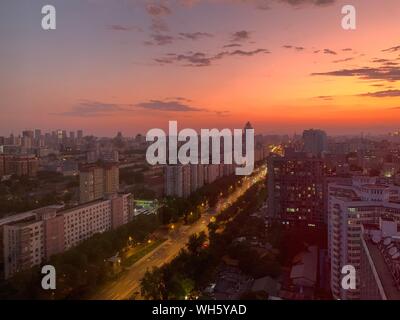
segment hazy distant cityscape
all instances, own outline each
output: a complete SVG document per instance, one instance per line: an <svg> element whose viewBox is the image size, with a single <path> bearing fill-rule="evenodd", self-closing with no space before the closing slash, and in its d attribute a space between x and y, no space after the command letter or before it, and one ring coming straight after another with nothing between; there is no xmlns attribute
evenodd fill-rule
<svg viewBox="0 0 400 320"><path fill-rule="evenodd" d="M36 129L0 138L0 209L2 298L156 299L187 298L237 299L397 299L399 292L399 234L397 228L400 218L400 132L379 136L328 136L323 130L309 129L298 135L255 135L255 153L256 169L250 177L234 176L234 164L186 165L148 165L145 155L148 144L144 135L126 137L120 132L112 139L84 135L84 130L74 131L59 130L48 133ZM63 274L58 287L52 294L38 290L25 290L13 287L13 283L25 282L27 288L33 286L32 273L45 263L54 263ZM342 289L342 267L349 264L357 269L357 285L355 290ZM154 280L158 273L164 274L169 265L176 265L176 275L171 279L165 279L165 289L161 290ZM200 266L208 272L199 275L193 272ZM188 255L186 263L181 261L183 254ZM249 122L245 128L253 128Z"/></svg>

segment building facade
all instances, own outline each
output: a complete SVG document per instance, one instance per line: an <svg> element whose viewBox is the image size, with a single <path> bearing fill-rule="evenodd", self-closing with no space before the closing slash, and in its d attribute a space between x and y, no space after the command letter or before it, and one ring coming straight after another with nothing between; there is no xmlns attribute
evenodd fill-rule
<svg viewBox="0 0 400 320"><path fill-rule="evenodd" d="M118 192L119 188L119 169L118 164L114 163L109 163L100 165L95 164L87 165L82 166L79 170L80 188L80 203L84 203L92 201L97 199L101 199L104 195L108 194L112 194Z"/></svg>
<svg viewBox="0 0 400 320"><path fill-rule="evenodd" d="M53 255L67 250L90 238L95 234L118 228L120 226L129 222L131 214L129 208L130 194L116 194L108 196L102 200L98 200L75 207L67 209L60 210L55 207L46 207L34 210L29 215L23 216L21 220L15 220L2 226L3 238L4 274L6 280L18 272L41 264L46 261Z"/></svg>
<svg viewBox="0 0 400 320"><path fill-rule="evenodd" d="M304 130L303 134L304 152L311 154L314 156L319 156L323 153L327 151L328 148L327 135L324 131L314 129Z"/></svg>
<svg viewBox="0 0 400 320"><path fill-rule="evenodd" d="M342 276L341 271L344 265L351 265L355 267L358 275L360 270L361 254L361 225L370 223L377 224L381 217L391 217L396 221L400 221L400 187L393 185L382 183L378 178L364 177L353 177L351 183L333 183L328 185L328 248L331 265L331 287L333 296L338 299L360 299L360 277L357 275L357 285L355 290L344 290L341 285Z"/></svg>
<svg viewBox="0 0 400 320"><path fill-rule="evenodd" d="M283 157L275 155L268 157L268 185L269 195L268 202L270 219L278 219L287 224L300 224L319 225L324 224L325 219L324 208L324 165L322 159L309 156L303 153L294 152L292 153L286 153Z"/></svg>
<svg viewBox="0 0 400 320"><path fill-rule="evenodd" d="M6 175L10 175L25 176L34 177L37 175L39 164L38 158L33 155L10 155L0 154L0 176Z"/></svg>

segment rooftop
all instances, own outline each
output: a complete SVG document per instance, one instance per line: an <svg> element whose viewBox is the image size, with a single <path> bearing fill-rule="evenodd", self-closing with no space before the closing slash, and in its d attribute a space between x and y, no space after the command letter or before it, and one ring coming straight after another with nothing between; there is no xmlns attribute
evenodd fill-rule
<svg viewBox="0 0 400 320"><path fill-rule="evenodd" d="M399 255L395 260L390 253L399 248L399 243L396 244L396 247L392 246L392 251L382 244L384 243L378 244L374 243L371 238L364 239L367 247L373 261L373 263L380 280L387 299L390 300L400 300L400 264Z"/></svg>

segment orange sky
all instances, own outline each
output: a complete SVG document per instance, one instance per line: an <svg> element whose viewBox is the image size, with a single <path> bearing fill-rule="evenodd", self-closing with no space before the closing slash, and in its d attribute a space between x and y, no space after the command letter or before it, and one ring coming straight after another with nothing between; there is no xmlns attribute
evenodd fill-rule
<svg viewBox="0 0 400 320"><path fill-rule="evenodd" d="M331 0L324 6L313 0L303 0L299 6L290 5L284 0L237 1L233 0L165 1L120 0L114 1L53 1L57 11L57 30L48 32L40 29L40 1L19 1L5 0L0 5L0 36L4 45L0 57L3 71L0 80L1 135L30 128L55 129L83 129L87 132L102 135L114 135L118 131L131 135L157 127L166 128L168 120L178 120L180 128L241 127L249 119L258 132L273 133L301 132L304 128L317 127L332 133L389 132L399 127L400 113L399 29L400 5L396 0L373 1L365 0L351 1L357 10L357 30L348 32L341 28L341 7L348 2Z"/></svg>

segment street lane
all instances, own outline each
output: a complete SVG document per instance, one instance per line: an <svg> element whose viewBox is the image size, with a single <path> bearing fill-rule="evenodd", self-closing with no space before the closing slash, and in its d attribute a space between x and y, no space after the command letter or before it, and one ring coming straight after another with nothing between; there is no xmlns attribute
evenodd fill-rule
<svg viewBox="0 0 400 320"><path fill-rule="evenodd" d="M139 293L134 297L140 300L140 281L143 277L146 271L155 267L160 267L164 264L169 262L178 254L180 250L184 248L190 235L198 233L202 231L207 231L207 226L210 220L213 215L226 207L235 203L239 197L245 193L250 187L265 177L266 172L264 167L256 170L252 176L243 178L238 188L227 197L219 201L215 210L204 214L199 220L192 224L181 226L170 232L167 240L148 254L135 263L116 280L107 284L92 296L90 300L125 300L131 298L134 293Z"/></svg>

